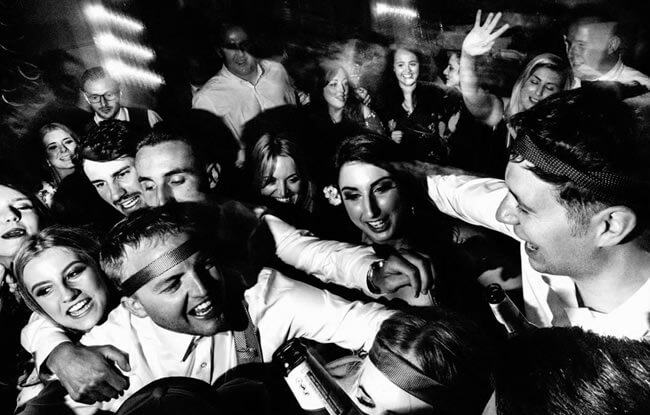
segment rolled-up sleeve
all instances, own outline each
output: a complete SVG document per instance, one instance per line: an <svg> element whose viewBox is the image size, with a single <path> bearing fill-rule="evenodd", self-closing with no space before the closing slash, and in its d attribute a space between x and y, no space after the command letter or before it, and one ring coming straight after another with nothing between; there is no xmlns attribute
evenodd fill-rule
<svg viewBox="0 0 650 415"><path fill-rule="evenodd" d="M307 231L297 229L278 218L271 215L265 215L264 218L274 238L276 245L276 255L284 262L302 271L315 276L325 282L331 282L351 288L360 289L368 296L377 297L368 290L366 278L371 263L379 259L371 247L357 245L336 241L322 240L312 235Z"/></svg>
<svg viewBox="0 0 650 415"><path fill-rule="evenodd" d="M488 178L480 178L468 175L432 175L427 178L428 195L440 211L450 216L457 218L474 225L483 226L516 238L512 227L498 221L496 215L501 202L508 195L508 190L503 180Z"/></svg>
<svg viewBox="0 0 650 415"><path fill-rule="evenodd" d="M365 303L358 301L350 302L327 291L321 290L301 282L293 280L272 269L264 269L260 274L257 284L245 292L245 296L252 320L259 329L263 352L266 360L270 359L273 352L286 341L292 338L303 337L323 343L333 343L351 350L369 349L382 322L395 312L378 303Z"/></svg>
<svg viewBox="0 0 650 415"><path fill-rule="evenodd" d="M42 365L54 349L59 344L71 341L69 337L64 330L48 319L37 313L32 313L27 325L23 329L21 333L21 343L24 349L33 355L35 360L37 370L40 370Z"/></svg>

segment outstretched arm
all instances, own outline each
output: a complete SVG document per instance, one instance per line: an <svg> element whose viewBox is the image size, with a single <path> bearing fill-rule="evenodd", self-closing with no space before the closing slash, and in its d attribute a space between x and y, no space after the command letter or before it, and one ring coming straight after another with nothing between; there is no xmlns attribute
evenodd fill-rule
<svg viewBox="0 0 650 415"><path fill-rule="evenodd" d="M497 38L509 28L508 23L494 31L501 17L501 13L494 14L490 12L483 24L481 24L481 10L478 10L474 26L463 41L460 64L460 81L464 102L471 114L480 121L491 126L497 125L503 117L503 103L499 97L479 87L478 77L475 70L476 58L489 52L492 48Z"/></svg>

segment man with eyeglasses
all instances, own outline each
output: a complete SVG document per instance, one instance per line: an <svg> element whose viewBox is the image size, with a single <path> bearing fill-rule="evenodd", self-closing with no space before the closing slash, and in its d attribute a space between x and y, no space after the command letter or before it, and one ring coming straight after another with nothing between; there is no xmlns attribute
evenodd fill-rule
<svg viewBox="0 0 650 415"><path fill-rule="evenodd" d="M94 111L94 123L98 125L101 121L112 119L129 122L137 129L143 131L148 131L157 123L162 119L154 110L121 106L121 91L119 83L108 74L104 68L98 66L86 70L82 76L81 81L83 95L88 103Z"/></svg>
<svg viewBox="0 0 650 415"><path fill-rule="evenodd" d="M281 64L268 60L259 60L251 54L251 43L248 35L244 29L238 26L227 26L223 32L220 40L219 53L224 62L223 68L198 91L193 100L192 107L209 111L222 118L242 147L238 157L238 165L243 164L244 159L243 144L241 140L242 131L245 123L264 110L287 104L296 105L295 93L287 72Z"/></svg>

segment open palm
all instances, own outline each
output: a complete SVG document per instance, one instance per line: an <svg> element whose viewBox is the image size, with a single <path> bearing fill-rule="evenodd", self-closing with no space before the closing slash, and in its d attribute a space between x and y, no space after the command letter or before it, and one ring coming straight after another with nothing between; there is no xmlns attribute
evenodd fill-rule
<svg viewBox="0 0 650 415"><path fill-rule="evenodd" d="M502 15L500 12L496 14L489 13L484 23L481 26L481 10L478 10L474 26L464 39L462 47L462 52L472 56L476 56L483 55L489 52L493 46L496 39L500 36L509 28L509 24L504 24L502 27L495 31L494 30L498 23Z"/></svg>

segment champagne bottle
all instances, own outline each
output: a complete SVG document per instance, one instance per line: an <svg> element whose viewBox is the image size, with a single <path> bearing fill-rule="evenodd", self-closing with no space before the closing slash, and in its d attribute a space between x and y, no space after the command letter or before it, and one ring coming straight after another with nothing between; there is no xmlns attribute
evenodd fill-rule
<svg viewBox="0 0 650 415"><path fill-rule="evenodd" d="M508 296L499 284L494 283L487 286L487 300L497 321L503 325L509 335L513 335L523 330L537 327L529 321L526 318Z"/></svg>
<svg viewBox="0 0 650 415"><path fill-rule="evenodd" d="M273 360L280 364L286 381L299 404L306 414L331 415L362 415L350 398L329 374L310 349L297 339L292 339L274 353Z"/></svg>

